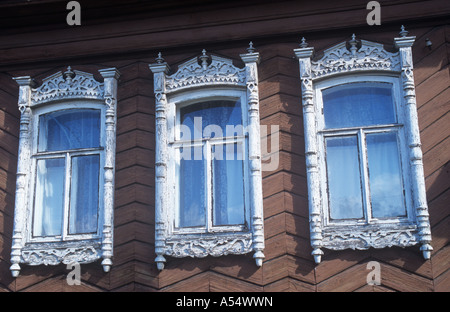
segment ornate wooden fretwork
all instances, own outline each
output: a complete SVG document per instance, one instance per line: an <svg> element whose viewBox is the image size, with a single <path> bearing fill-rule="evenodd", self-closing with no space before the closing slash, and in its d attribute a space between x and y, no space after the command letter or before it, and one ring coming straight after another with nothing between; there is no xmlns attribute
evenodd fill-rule
<svg viewBox="0 0 450 312"><path fill-rule="evenodd" d="M308 46L304 38L299 48L294 50L296 56L299 62L302 96L305 136L305 152L307 167L311 244L313 248L312 254L316 263L320 263L323 253L322 248L337 250L350 248L355 249L381 248L395 246L412 246L420 243L424 258L429 259L432 248L430 244L431 236L425 190L421 147L418 124L413 73L413 65L411 48L415 40L402 26L401 37L394 39L395 45L400 51L393 53L389 52L384 49L383 45L363 40L359 40L353 35L350 41L341 43L324 51L323 56L317 60L313 60L314 48ZM316 123L318 116L314 100L314 85L315 81L342 74L356 74L371 73L394 75L401 79L406 117L406 137L409 150L411 191L416 221L406 225L386 224L380 224L376 227L370 226L324 226L324 214L321 194L320 179L318 164L319 151L317 139Z"/></svg>
<svg viewBox="0 0 450 312"><path fill-rule="evenodd" d="M99 70L105 82L98 82L91 74L69 68L64 72L59 72L45 79L39 87L35 87L35 83L29 76L13 78L19 85L19 97L18 106L21 113L15 206L14 225L10 269L14 277L19 275L21 263L32 265L55 265L59 263L87 263L102 259L102 264L105 271L109 271L112 264L113 232L113 209L114 187L116 112L117 84L119 72L114 68ZM33 138L36 134L32 133L31 122L35 108L50 104L55 105L66 103L70 100L91 100L100 105L105 105L105 163L102 171L104 186L100 189L104 189L102 210L103 221L101 234L99 239L75 239L70 241L34 242L29 241L31 230L31 216L32 210L30 197L31 161Z"/></svg>
<svg viewBox="0 0 450 312"><path fill-rule="evenodd" d="M155 169L156 173L155 202L155 247L157 268L162 270L166 261L165 256L182 257L188 256L193 257L218 256L230 254L244 254L254 251L254 257L257 265L261 267L264 256L264 241L261 172L261 161L259 141L259 106L257 64L259 60L259 53L255 52L251 43L248 53L240 55L246 66L241 69L234 66L231 60L208 54L203 50L201 55L190 60L180 65L175 73L169 76L169 67L159 53L155 63L148 65L154 75L155 108L156 120L156 150ZM168 170L170 159L168 159L168 119L173 117L174 109L170 107L170 96L180 92L215 88L216 87L232 89L247 90L248 135L250 179L250 193L251 219L248 232L244 233L213 233L187 234L173 233L169 224L173 221L170 217L172 206L168 203L174 196L173 189L168 187Z"/></svg>

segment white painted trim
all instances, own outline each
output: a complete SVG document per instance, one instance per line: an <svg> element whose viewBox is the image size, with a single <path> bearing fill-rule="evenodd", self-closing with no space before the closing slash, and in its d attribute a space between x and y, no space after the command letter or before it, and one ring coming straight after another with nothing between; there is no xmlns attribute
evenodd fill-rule
<svg viewBox="0 0 450 312"><path fill-rule="evenodd" d="M264 242L262 204L261 163L259 144L259 110L257 70L256 66L260 55L252 52L240 56L246 65L243 69L236 68L230 60L215 56L208 56L204 50L202 55L181 64L174 74L168 75L169 67L159 55L157 62L149 65L154 75L154 88L156 103L156 161L155 246L157 268L162 270L166 261L165 256L182 257L189 256L193 257L218 256L230 254L244 254L255 250L254 257L258 266L262 265ZM241 100L243 126L248 128L248 137L242 138L243 142L248 142L244 150L248 157L244 157L245 175L246 197L248 231L242 231L242 227L230 226L212 227L211 224L201 229L178 230L174 228L177 198L175 185L177 179L176 168L179 158L176 152L176 141L180 139L176 130L179 123L179 107L208 100L219 100ZM207 141L204 148L211 144Z"/></svg>
<svg viewBox="0 0 450 312"><path fill-rule="evenodd" d="M314 49L308 46L304 40L298 49L293 50L299 60L300 76L302 84L303 109L305 133L305 151L307 166L308 194L309 198L311 243L316 264L321 261L321 248L338 249L354 249L381 248L393 246L410 246L420 243L425 259L429 259L432 248L430 244L431 236L426 200L422 158L415 100L415 90L412 72L412 59L411 48L415 37L407 37L403 31L401 38L395 38L395 43L400 52L393 53L387 52L382 45L362 40L358 42L354 35L348 46L346 41L326 50L322 58L316 61L312 60ZM328 219L325 165L323 141L324 136L341 133L358 133L353 129L325 130L323 126L321 92L324 88L341 84L362 81L388 82L393 85L393 94L399 126L386 125L386 131L397 131L398 136L407 212L407 218L367 219L361 222L348 221L331 223ZM369 132L382 131L378 126ZM366 179L368 175L364 168L363 172Z"/></svg>
<svg viewBox="0 0 450 312"><path fill-rule="evenodd" d="M67 71L54 74L43 80L42 85L36 88L33 80L29 76L14 78L19 85L19 99L18 104L21 115L21 122L19 144L13 238L11 253L11 272L14 277L18 277L20 270L20 263L31 265L55 265L61 263L91 263L103 257L102 265L105 271L109 271L112 264L113 232L113 208L114 191L115 147L117 84L119 73L115 68L99 70L104 79L103 83L96 81L91 74L75 70L71 71L70 66ZM31 233L32 229L31 224L33 210L34 182L34 171L36 158L54 157L65 153L37 153L38 118L39 114L70 108L95 108L101 110L102 127L100 141L103 148L74 151L72 153L89 154L96 153L100 155L99 200L99 221L98 232L94 235L63 235L60 240L55 242L53 238L39 239L32 239Z"/></svg>

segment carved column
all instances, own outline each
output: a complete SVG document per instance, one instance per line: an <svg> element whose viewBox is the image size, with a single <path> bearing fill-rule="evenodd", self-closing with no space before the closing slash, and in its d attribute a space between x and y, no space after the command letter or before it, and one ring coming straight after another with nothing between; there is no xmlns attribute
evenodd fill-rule
<svg viewBox="0 0 450 312"><path fill-rule="evenodd" d="M318 148L316 136L316 115L313 97L314 95L311 71L311 58L314 52L314 48L308 47L303 37L302 43L300 48L294 50L296 56L299 61L300 73L300 77L302 85L302 96L305 140L305 152L307 171L308 186L309 206L309 213L311 245L313 249L312 253L316 263L320 263L323 252L321 249L322 245L321 204L319 180L318 159Z"/></svg>
<svg viewBox="0 0 450 312"><path fill-rule="evenodd" d="M253 258L255 259L257 266L261 266L264 258L264 225L263 214L262 191L261 164L260 134L259 127L260 122L259 109L258 75L257 68L259 61L259 53L254 52L253 45L251 42L247 54L239 55L245 64L248 107L249 116L248 120L249 164L251 173L250 182L252 190L251 203L253 235L253 249L255 252Z"/></svg>
<svg viewBox="0 0 450 312"><path fill-rule="evenodd" d="M155 109L156 127L155 158L155 246L155 251L157 256L155 260L158 269L162 270L166 261L164 254L166 231L167 231L163 216L168 213L167 210L167 115L167 102L165 86L165 77L169 70L169 66L164 61L159 53L156 63L148 65L154 76Z"/></svg>
<svg viewBox="0 0 450 312"><path fill-rule="evenodd" d="M431 233L426 195L421 146L416 103L415 88L413 73L412 46L415 40L415 36L407 36L408 33L402 25L401 37L394 39L396 47L400 49L401 71L401 75L404 99L406 117L407 143L409 147L409 151L411 171L411 178L413 201L416 212L419 240L422 245L420 249L423 253L424 259L430 259L432 249L431 242Z"/></svg>
<svg viewBox="0 0 450 312"><path fill-rule="evenodd" d="M18 277L20 270L21 254L21 250L24 245L26 232L25 230L26 222L26 214L28 198L28 176L30 172L31 138L30 128L31 116L31 111L30 107L31 101L31 91L33 80L29 76L14 78L19 86L19 96L18 105L21 113L20 122L19 145L16 181L14 230L12 239L11 260L12 264L10 268L13 277Z"/></svg>
<svg viewBox="0 0 450 312"><path fill-rule="evenodd" d="M106 107L105 130L105 155L104 178L104 216L103 233L102 248L103 268L105 272L109 272L112 263L113 249L113 225L114 193L114 182L116 135L116 122L117 118L116 114L117 108L117 81L120 75L118 71L114 68L99 70L100 74L104 77L104 96Z"/></svg>

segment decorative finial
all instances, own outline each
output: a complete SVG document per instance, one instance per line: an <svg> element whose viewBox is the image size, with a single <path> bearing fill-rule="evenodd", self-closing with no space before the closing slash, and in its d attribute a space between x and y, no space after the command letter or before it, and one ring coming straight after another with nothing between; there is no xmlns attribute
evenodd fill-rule
<svg viewBox="0 0 450 312"><path fill-rule="evenodd" d="M399 33L401 37L405 37L407 36L409 32L405 30L405 28L403 24L401 27L401 31Z"/></svg>
<svg viewBox="0 0 450 312"><path fill-rule="evenodd" d="M301 48L306 48L308 45L308 43L307 43L305 38L303 37L302 37L300 45Z"/></svg>
<svg viewBox="0 0 450 312"><path fill-rule="evenodd" d="M69 66L68 65L66 73L65 71L64 74L64 78L70 82L72 81L72 80L75 75L75 73L71 70L71 66Z"/></svg>
<svg viewBox="0 0 450 312"><path fill-rule="evenodd" d="M253 53L255 50L253 46L253 42L251 40L249 43L249 48L247 48L248 53Z"/></svg>
<svg viewBox="0 0 450 312"><path fill-rule="evenodd" d="M358 41L356 39L356 35L354 34L352 34L352 39L349 41L350 47L351 45L350 50L353 56L357 55L356 54Z"/></svg>
<svg viewBox="0 0 450 312"><path fill-rule="evenodd" d="M202 54L199 58L201 63L201 65L203 68L203 70L206 70L208 65L209 56L206 54L206 50L204 49L202 50Z"/></svg>
<svg viewBox="0 0 450 312"><path fill-rule="evenodd" d="M160 51L158 54L158 57L155 59L158 64L160 64L164 62L164 57L163 59L162 54Z"/></svg>

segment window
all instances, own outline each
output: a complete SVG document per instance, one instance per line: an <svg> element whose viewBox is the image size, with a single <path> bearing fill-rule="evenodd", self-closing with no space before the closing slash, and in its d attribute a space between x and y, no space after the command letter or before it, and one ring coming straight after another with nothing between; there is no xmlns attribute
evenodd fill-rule
<svg viewBox="0 0 450 312"><path fill-rule="evenodd" d="M411 47L415 37L407 37L407 32L402 29L401 37L394 40L399 52L391 53L385 50L382 45L354 38L324 51L324 55L317 61L311 60L314 51L304 40L295 52L299 60L302 85L308 188L312 253L317 263L321 262L322 248L337 250L349 248L356 249L381 248L395 246L412 246L420 243L425 259L429 259L432 246L425 192L423 172L412 69Z"/></svg>
<svg viewBox="0 0 450 312"><path fill-rule="evenodd" d="M242 124L242 113L241 104L240 100L213 100L192 104L179 108L178 112L180 129L184 129L183 140L175 140L173 144L177 161L175 169L176 180L175 184L177 200L174 229L178 232L187 232L204 233L226 231L244 231L248 223L248 217L246 213L248 206L245 201L247 184L246 165L244 161L246 145Z"/></svg>
<svg viewBox="0 0 450 312"><path fill-rule="evenodd" d="M403 156L407 152L401 148L405 145L403 138L404 126L401 115L397 114L399 93L397 78L361 76L353 79L347 77L339 82L331 80L325 82L332 87L323 87L323 83L317 82L316 89L317 108L324 113L318 117L318 138L319 152L322 156L320 162L323 176L321 188L324 210L324 225L344 223L351 224L371 224L380 222L397 221L408 217L406 199L410 198L409 189L403 186L409 184L401 164L407 163Z"/></svg>
<svg viewBox="0 0 450 312"><path fill-rule="evenodd" d="M37 241L51 240L62 241L75 238L79 235L90 236L98 236L100 178L100 159L105 157L100 144L101 120L101 109L85 109L79 108L54 111L40 114L36 112L37 138L37 149L33 154L32 172L35 172L34 183L33 210L31 239Z"/></svg>
<svg viewBox="0 0 450 312"><path fill-rule="evenodd" d="M103 270L108 271L112 263L112 218L114 179L115 123L115 103L118 73L115 69L107 69L99 71L104 78L104 83L97 82L91 74L69 69L64 73L57 73L45 79L40 87L35 88L33 81L30 77L15 78L19 85L19 108L21 112L21 122L15 210L15 220L11 258L11 269L13 276L18 276L21 262L30 265L68 263L89 263L102 258Z"/></svg>
<svg viewBox="0 0 450 312"><path fill-rule="evenodd" d="M150 67L154 74L154 86L156 102L156 235L155 246L157 268L164 269L165 256L180 257L195 257L218 256L230 254L244 254L254 251L254 257L258 266L262 265L264 244L263 227L260 147L257 66L259 56L250 45L249 53L240 55L246 66L241 70L232 64L231 60L207 55L205 50L200 56L181 64L175 73L168 75L169 68L160 55Z"/></svg>

